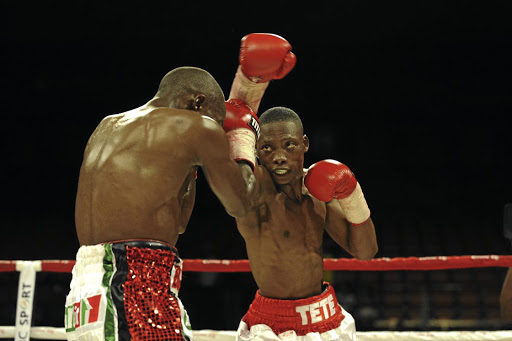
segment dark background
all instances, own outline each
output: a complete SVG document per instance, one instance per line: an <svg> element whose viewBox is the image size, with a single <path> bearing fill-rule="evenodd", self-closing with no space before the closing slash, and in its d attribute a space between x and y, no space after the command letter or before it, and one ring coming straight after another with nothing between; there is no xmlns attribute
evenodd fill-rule
<svg viewBox="0 0 512 341"><path fill-rule="evenodd" d="M49 4L1 3L2 118L1 124L2 196L0 259L74 259L78 245L74 228L74 199L82 153L89 136L103 117L142 105L154 96L160 79L171 69L185 65L202 67L214 75L227 96L238 64L239 41L243 36L254 31L280 34L291 43L299 61L287 78L271 82L259 111L278 105L293 108L301 117L312 145L305 166L328 157L346 163L356 174L371 209L380 244L379 257L479 254L509 254L510 248L502 233L503 205L512 201L511 156L512 3L505 1L457 1L379 2L343 2L298 4L275 2L271 7L222 3L177 5L173 2L146 4L88 3L59 6ZM250 274L185 274L181 296L190 314L194 328L234 329L256 290ZM233 222L211 192L200 172L196 205L187 231L176 244L183 258L246 258L244 244ZM326 255L346 258L347 254L326 239ZM224 304L224 317L203 311ZM66 293L67 287L52 289Z"/></svg>

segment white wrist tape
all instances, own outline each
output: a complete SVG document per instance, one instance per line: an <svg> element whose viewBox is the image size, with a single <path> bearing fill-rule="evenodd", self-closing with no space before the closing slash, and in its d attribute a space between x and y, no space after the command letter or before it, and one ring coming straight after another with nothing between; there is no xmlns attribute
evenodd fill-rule
<svg viewBox="0 0 512 341"><path fill-rule="evenodd" d="M256 161L256 151L255 147L256 143L256 139L255 134L252 130L244 128L239 128L227 132L226 135L228 139L230 150L230 157L236 161L244 160L250 162L254 168Z"/></svg>
<svg viewBox="0 0 512 341"><path fill-rule="evenodd" d="M228 98L236 98L241 100L245 103L255 112L257 112L261 101L269 82L261 83L257 83L252 81L244 75L241 70L241 66L239 66L235 75L231 88L230 94Z"/></svg>
<svg viewBox="0 0 512 341"><path fill-rule="evenodd" d="M359 183L357 183L356 187L352 193L346 198L338 200L342 208L347 220L353 225L360 225L366 222L370 217L370 211Z"/></svg>

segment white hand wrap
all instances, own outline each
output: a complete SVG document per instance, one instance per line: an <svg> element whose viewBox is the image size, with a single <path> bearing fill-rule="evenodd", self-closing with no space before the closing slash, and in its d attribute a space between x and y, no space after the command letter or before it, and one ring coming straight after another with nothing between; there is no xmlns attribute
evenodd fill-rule
<svg viewBox="0 0 512 341"><path fill-rule="evenodd" d="M250 162L252 165L253 171L256 163L256 149L255 151L256 139L255 134L252 130L244 128L239 128L227 132L226 135L228 139L230 148L230 157L236 161L244 160Z"/></svg>
<svg viewBox="0 0 512 341"><path fill-rule="evenodd" d="M346 198L338 200L342 208L346 218L351 224L355 226L364 224L370 217L370 211L359 183L357 183L356 187L352 193Z"/></svg>
<svg viewBox="0 0 512 341"><path fill-rule="evenodd" d="M239 66L235 75L232 85L229 97L227 98L236 98L241 100L245 103L255 112L257 112L261 101L269 82L261 83L257 83L252 81L244 75L241 70L241 66Z"/></svg>

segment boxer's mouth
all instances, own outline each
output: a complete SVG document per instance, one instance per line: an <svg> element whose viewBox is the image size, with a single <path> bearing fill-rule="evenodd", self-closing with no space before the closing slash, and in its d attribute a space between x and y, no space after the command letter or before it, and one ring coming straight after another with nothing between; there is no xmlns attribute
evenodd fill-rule
<svg viewBox="0 0 512 341"><path fill-rule="evenodd" d="M278 169L274 169L272 172L277 175L280 176L285 175L291 171L288 169L284 169L280 168Z"/></svg>

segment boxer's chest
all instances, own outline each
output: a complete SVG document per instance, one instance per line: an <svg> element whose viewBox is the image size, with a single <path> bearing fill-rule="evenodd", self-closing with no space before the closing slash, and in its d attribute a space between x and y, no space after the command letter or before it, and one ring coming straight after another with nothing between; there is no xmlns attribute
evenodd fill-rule
<svg viewBox="0 0 512 341"><path fill-rule="evenodd" d="M259 207L259 213L262 230L270 234L274 240L284 245L289 244L291 245L300 244L305 246L310 245L316 248L321 241L325 222L325 217L320 216L314 209L310 202L306 201L299 202L281 196L267 202Z"/></svg>

